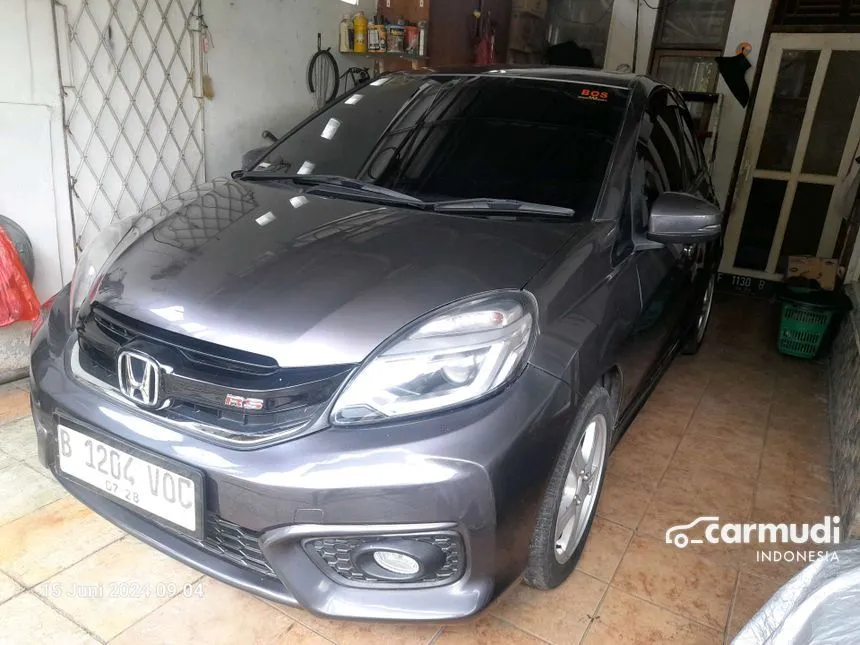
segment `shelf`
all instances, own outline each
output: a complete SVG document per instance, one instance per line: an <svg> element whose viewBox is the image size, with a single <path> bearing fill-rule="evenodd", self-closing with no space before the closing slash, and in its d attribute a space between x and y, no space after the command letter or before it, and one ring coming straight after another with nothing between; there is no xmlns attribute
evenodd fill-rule
<svg viewBox="0 0 860 645"><path fill-rule="evenodd" d="M429 57L426 55L418 55L405 52L359 52L349 51L345 52L341 51L340 53L344 55L348 55L366 57L387 58L400 58L419 61L426 61Z"/></svg>

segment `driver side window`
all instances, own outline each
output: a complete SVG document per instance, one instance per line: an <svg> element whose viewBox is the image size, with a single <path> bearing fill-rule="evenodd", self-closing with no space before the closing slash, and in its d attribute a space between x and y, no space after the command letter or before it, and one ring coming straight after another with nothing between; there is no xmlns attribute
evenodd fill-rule
<svg viewBox="0 0 860 645"><path fill-rule="evenodd" d="M678 124L674 104L668 90L658 90L650 99L648 109L643 119L637 143L637 156L634 171L633 215L634 225L639 233L647 230L650 213L654 203L660 195L668 191L676 191L683 192L686 188L686 180L681 156L682 150L678 135Z"/></svg>

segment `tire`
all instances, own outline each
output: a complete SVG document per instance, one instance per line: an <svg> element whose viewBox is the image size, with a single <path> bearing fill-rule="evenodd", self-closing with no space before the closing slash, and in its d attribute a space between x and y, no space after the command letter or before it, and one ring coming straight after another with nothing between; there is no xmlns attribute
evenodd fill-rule
<svg viewBox="0 0 860 645"><path fill-rule="evenodd" d="M540 589L552 589L563 583L574 569L584 548L596 510L603 484L615 421L609 393L602 387L596 386L584 399L551 476L541 507L530 545L529 561L524 580L528 585ZM582 507L575 520L576 528L566 533L568 537L565 543L563 531L561 539L557 539L557 529L563 502L569 495L565 495L567 478L576 476L571 472L574 458L580 451L589 436L600 432L601 422L603 427L602 447L592 440L591 444L594 455L600 457L600 465L588 484L588 491L582 498L588 505L588 510ZM577 499L583 490L577 485ZM588 430L593 422L597 430Z"/></svg>
<svg viewBox="0 0 860 645"><path fill-rule="evenodd" d="M328 49L321 49L314 53L310 61L307 69L306 78L308 88L311 94L316 94L323 91L325 95L318 97L317 104L319 108L331 101L338 95L339 85L339 69L335 58ZM317 87L314 78L318 73L321 77L317 80L323 80L328 81L329 87Z"/></svg>
<svg viewBox="0 0 860 645"><path fill-rule="evenodd" d="M697 317L694 324L688 332L686 337L681 347L682 354L692 355L697 353L704 339L710 319L716 280L716 272L712 272L709 277L708 282L700 303Z"/></svg>

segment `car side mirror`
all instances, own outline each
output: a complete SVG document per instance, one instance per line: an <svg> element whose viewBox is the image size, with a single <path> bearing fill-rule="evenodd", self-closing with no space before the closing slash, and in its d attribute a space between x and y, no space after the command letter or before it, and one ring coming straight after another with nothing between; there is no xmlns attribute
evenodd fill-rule
<svg viewBox="0 0 860 645"><path fill-rule="evenodd" d="M667 244L692 244L708 242L719 238L722 231L722 213L719 208L707 200L686 193L666 192L655 201L651 210L647 238L652 241Z"/></svg>

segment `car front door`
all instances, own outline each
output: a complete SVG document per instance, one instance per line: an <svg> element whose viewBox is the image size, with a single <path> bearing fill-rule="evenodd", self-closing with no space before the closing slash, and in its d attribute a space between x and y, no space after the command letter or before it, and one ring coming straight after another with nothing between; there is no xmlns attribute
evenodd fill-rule
<svg viewBox="0 0 860 645"><path fill-rule="evenodd" d="M640 128L630 196L633 216L634 238L638 243L635 257L643 308L635 331L649 367L641 378L644 384L658 375L660 365L669 355L689 319L690 306L695 289L691 272L696 263L697 247L677 244L655 245L646 238L652 208L658 197L667 191L697 192L692 186L704 173L688 155L680 120L685 109L667 88L660 88L652 95Z"/></svg>

